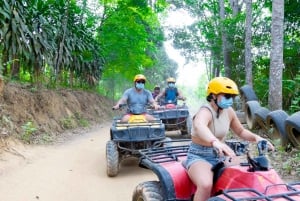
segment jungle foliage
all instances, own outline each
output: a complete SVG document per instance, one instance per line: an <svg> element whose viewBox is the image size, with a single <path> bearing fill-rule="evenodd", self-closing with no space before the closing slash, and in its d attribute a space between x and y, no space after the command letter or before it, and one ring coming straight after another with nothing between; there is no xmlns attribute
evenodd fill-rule
<svg viewBox="0 0 300 201"><path fill-rule="evenodd" d="M157 72L151 74L150 78L158 77L161 79L176 70L176 65L170 61L162 48L164 37L157 15L164 10L167 4L162 0L157 2L150 7L148 1L124 0L108 0L90 3L86 0L77 1L73 0L4 0L0 7L0 61L1 75L7 80L13 80L29 82L38 86L59 87L77 87L89 89L99 88L101 92L111 97L112 81L117 86L122 86L120 91L124 89L124 83L132 82L132 77L137 73L143 73L149 68L156 68ZM163 59L166 63L161 62Z"/></svg>
<svg viewBox="0 0 300 201"><path fill-rule="evenodd" d="M2 77L9 81L15 80L25 82L29 82L37 86L58 87L77 87L96 90L105 95L114 98L119 96L124 89L132 85L132 79L136 73L144 73L147 77L150 88L157 84L163 85L166 77L171 76L176 76L177 64L169 58L162 43L168 39L172 39L176 48L180 49L187 60L197 60L196 54L202 54L206 63L207 80L214 76L223 75L229 76L241 86L246 83L245 74L245 21L246 13L244 1L232 0L224 0L224 19L220 17L220 0L169 0L102 0L96 1L78 0L3 0L0 6L0 67ZM282 81L283 85L283 109L293 112L300 110L299 89L300 59L300 35L299 31L300 21L300 0L286 0L284 7L284 48L283 55L284 65ZM271 25L272 0L266 0L261 1L252 1L252 46L253 86L263 105L267 105L270 62ZM170 35L165 35L160 21L169 9L180 9L186 9L195 20L190 26L173 29ZM226 52L222 45L224 41L226 35Z"/></svg>
<svg viewBox="0 0 300 201"><path fill-rule="evenodd" d="M202 1L194 0L188 0L184 1L174 0L172 2L177 8L185 8L195 19L194 23L181 29L174 29L172 33L169 37L174 39L175 46L182 51L186 57L193 60L197 59L194 53L201 52L207 67L207 79L216 76L224 75L230 77L237 82L239 86L246 84L245 73L245 24L246 10L244 1L230 0L224 1L225 11L225 19L220 19L220 0L206 0ZM300 4L299 0L286 0L284 3L284 33L283 60L284 66L283 70L282 83L283 103L282 108L287 111L294 112L300 110L299 93L300 55L300 34L299 30L300 22ZM270 76L271 29L272 15L272 0L252 1L252 41L251 41L253 73L253 87L262 103L262 105L268 105L268 96ZM227 46L229 57L229 71L225 72L224 53L222 50L222 37L224 34L227 39Z"/></svg>

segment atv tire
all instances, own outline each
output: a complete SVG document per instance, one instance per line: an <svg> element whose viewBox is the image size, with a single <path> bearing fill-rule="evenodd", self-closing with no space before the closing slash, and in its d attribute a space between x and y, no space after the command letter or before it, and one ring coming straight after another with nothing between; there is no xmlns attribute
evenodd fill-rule
<svg viewBox="0 0 300 201"><path fill-rule="evenodd" d="M191 134L192 124L192 120L190 116L189 115L186 119L185 125L186 126L182 127L181 132L182 135L189 135Z"/></svg>
<svg viewBox="0 0 300 201"><path fill-rule="evenodd" d="M248 126L249 129L254 129L256 127L257 123L255 117L255 112L261 107L258 101L252 100L254 101L247 101L247 102L245 106L245 112L246 122Z"/></svg>
<svg viewBox="0 0 300 201"><path fill-rule="evenodd" d="M281 110L276 110L271 112L267 115L267 118L266 123L269 130L267 133L268 136L272 139L278 139L278 137L281 141L281 145L286 148L290 141L289 140L285 130L285 122L288 117L288 115L285 111Z"/></svg>
<svg viewBox="0 0 300 201"><path fill-rule="evenodd" d="M162 201L164 200L162 194L163 196L160 184L158 181L148 181L146 182L140 183L135 189L132 197L132 201Z"/></svg>
<svg viewBox="0 0 300 201"><path fill-rule="evenodd" d="M296 112L286 119L285 124L285 129L289 139L294 147L300 148L300 112Z"/></svg>
<svg viewBox="0 0 300 201"><path fill-rule="evenodd" d="M107 170L107 174L109 177L113 177L117 175L119 171L119 153L117 149L117 146L115 142L110 140L110 141L107 142L106 147L106 154Z"/></svg>
<svg viewBox="0 0 300 201"><path fill-rule="evenodd" d="M267 115L269 114L270 110L264 107L260 107L255 113L255 119L257 123L264 131L268 131L268 128L266 123Z"/></svg>

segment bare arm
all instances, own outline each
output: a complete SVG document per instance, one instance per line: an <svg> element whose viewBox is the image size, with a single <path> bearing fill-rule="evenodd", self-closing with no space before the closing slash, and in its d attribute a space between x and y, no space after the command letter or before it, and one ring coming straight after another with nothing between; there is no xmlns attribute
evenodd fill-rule
<svg viewBox="0 0 300 201"><path fill-rule="evenodd" d="M152 99L149 100L150 105L151 104L154 109L158 109L159 107L159 106L156 101L152 98Z"/></svg>
<svg viewBox="0 0 300 201"><path fill-rule="evenodd" d="M165 93L165 89L162 91L156 96L155 101L157 102Z"/></svg>
<svg viewBox="0 0 300 201"><path fill-rule="evenodd" d="M116 103L117 104L113 106L113 109L119 109L121 104L126 104L127 100L127 99L123 97Z"/></svg>
<svg viewBox="0 0 300 201"><path fill-rule="evenodd" d="M241 138L248 141L253 142L258 142L262 140L267 140L261 137L256 134L255 134L249 130L244 128L242 124L240 122L235 112L231 107L229 110L229 114L231 121L230 127L235 134L237 135ZM268 141L268 145L270 149L274 150L274 148L272 144Z"/></svg>
<svg viewBox="0 0 300 201"><path fill-rule="evenodd" d="M213 140L217 139L216 138L212 132L210 131L209 127L208 127L212 120L212 116L210 111L209 110L209 109L202 107L204 108L200 108L199 110L196 114L193 121L193 126L194 136L195 136L207 144L210 144Z"/></svg>
<svg viewBox="0 0 300 201"><path fill-rule="evenodd" d="M180 90L178 90L178 99L181 100L185 101L186 100L186 96L185 98Z"/></svg>

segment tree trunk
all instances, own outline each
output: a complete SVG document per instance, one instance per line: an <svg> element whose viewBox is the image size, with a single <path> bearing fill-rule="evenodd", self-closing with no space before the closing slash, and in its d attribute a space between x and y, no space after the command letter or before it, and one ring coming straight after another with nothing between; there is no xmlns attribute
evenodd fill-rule
<svg viewBox="0 0 300 201"><path fill-rule="evenodd" d="M270 110L275 110L282 109L282 85L283 63L283 47L284 13L284 1L280 0L273 0L272 5L272 25L271 34L272 38L271 45L271 55L270 70L269 91L268 102Z"/></svg>
<svg viewBox="0 0 300 201"><path fill-rule="evenodd" d="M246 84L253 86L252 80L253 82L252 73L252 57L251 48L252 34L251 30L252 26L251 24L252 18L252 0L246 0L246 13L245 32L245 62L246 80Z"/></svg>
<svg viewBox="0 0 300 201"><path fill-rule="evenodd" d="M230 60L230 54L228 49L228 45L227 36L225 28L223 24L225 20L225 15L224 0L219 0L220 12L221 26L222 44L224 66L225 76L227 77L231 77Z"/></svg>
<svg viewBox="0 0 300 201"><path fill-rule="evenodd" d="M62 69L61 69L63 64L62 64L64 49L65 44L63 43L67 42L65 40L67 33L68 20L69 14L69 1L68 1L65 9L64 18L63 16L61 27L62 25L62 35L61 37L59 42L58 40L58 49L55 56L55 65L54 63L55 69L55 80L56 82L61 74Z"/></svg>
<svg viewBox="0 0 300 201"><path fill-rule="evenodd" d="M15 80L19 80L20 78L19 74L20 72L20 63L19 58L15 53L13 56L13 60L11 64L11 79Z"/></svg>
<svg viewBox="0 0 300 201"><path fill-rule="evenodd" d="M240 12L241 8L241 6L239 4L239 0L231 0L229 1L231 6L231 7L233 11L233 16L235 16Z"/></svg>

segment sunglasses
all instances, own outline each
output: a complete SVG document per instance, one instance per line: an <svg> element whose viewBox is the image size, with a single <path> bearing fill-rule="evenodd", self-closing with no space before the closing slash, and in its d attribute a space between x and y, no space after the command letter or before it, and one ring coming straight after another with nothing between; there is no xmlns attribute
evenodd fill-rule
<svg viewBox="0 0 300 201"><path fill-rule="evenodd" d="M224 97L227 99L233 98L235 97L231 94L224 94Z"/></svg>
<svg viewBox="0 0 300 201"><path fill-rule="evenodd" d="M136 83L141 83L145 84L145 80L137 80Z"/></svg>

